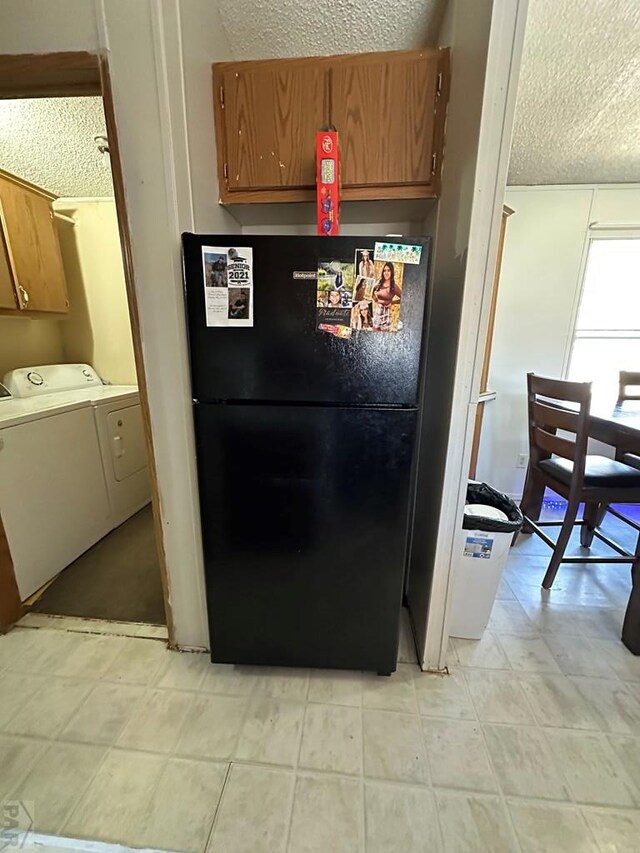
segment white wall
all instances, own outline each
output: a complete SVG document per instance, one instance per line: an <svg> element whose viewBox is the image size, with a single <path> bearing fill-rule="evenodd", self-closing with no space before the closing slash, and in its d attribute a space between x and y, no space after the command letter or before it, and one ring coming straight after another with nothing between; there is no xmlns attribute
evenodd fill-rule
<svg viewBox="0 0 640 853"><path fill-rule="evenodd" d="M438 369L427 372L420 442L419 476L408 594L423 669L441 669L447 664L448 624L452 584L452 568L457 558L454 549L462 517L483 354L483 336L486 329L497 246L528 0L495 0L481 3L468 0L449 0L442 34L452 46L452 88L447 124L442 192L437 217L432 289L432 309L437 322L430 322L427 357Z"/></svg>
<svg viewBox="0 0 640 853"><path fill-rule="evenodd" d="M516 211L508 220L498 296L489 382L489 388L497 393L496 400L486 405L476 475L508 494L521 496L526 469L516 468L519 453L528 453L526 414L526 373L530 371L553 377L562 377L568 358L581 282L581 270L590 224L640 225L640 186L618 186L516 187L507 189L504 202Z"/></svg>
<svg viewBox="0 0 640 853"><path fill-rule="evenodd" d="M132 254L160 498L164 549L169 573L169 591L175 626L175 639L179 645L204 647L208 644L188 365L180 259L180 234L182 230L238 231L237 223L217 206L218 193L210 75L210 63L230 56L215 4L206 0L136 0L8 0L0 4L0 54L25 54L80 50L108 52L132 242Z"/></svg>
<svg viewBox="0 0 640 853"><path fill-rule="evenodd" d="M58 319L31 319L23 317L2 316L0 320L0 381L6 372L15 368L46 364L64 362L63 340Z"/></svg>
<svg viewBox="0 0 640 853"><path fill-rule="evenodd" d="M74 219L75 225L58 218L58 230L69 297L69 313L60 323L65 359L69 362L83 362L92 364L103 379L115 384L136 384L137 380L129 312L114 198L101 199L59 199L53 204L56 210Z"/></svg>

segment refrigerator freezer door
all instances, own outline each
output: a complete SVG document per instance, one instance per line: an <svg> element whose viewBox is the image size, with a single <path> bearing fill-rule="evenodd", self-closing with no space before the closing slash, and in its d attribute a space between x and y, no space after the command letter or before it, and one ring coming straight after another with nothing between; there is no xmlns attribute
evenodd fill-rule
<svg viewBox="0 0 640 853"><path fill-rule="evenodd" d="M212 660L223 663L304 666L374 670L385 674L395 670L405 558L411 457L414 440L416 413L410 410L362 410L338 407L259 406L196 404L195 409L199 475Z"/></svg>
<svg viewBox="0 0 640 853"><path fill-rule="evenodd" d="M294 272L315 272L321 259L354 262L356 249L373 248L376 241L384 241L383 237L333 237L213 236L184 234L184 259L193 395L198 401L237 400L290 402L343 403L350 405L417 405L420 354L427 289L430 241L426 238L408 238L403 242L422 246L420 264L404 264L400 313L403 328L396 332L354 331L350 339L340 339L317 329L317 282L313 279L294 278ZM224 246L253 247L253 328L221 328L206 326L202 246Z"/></svg>

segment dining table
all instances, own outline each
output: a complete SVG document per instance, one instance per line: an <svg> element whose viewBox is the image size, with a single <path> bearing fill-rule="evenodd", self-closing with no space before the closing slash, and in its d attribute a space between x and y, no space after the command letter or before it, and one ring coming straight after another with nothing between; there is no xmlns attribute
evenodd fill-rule
<svg viewBox="0 0 640 853"><path fill-rule="evenodd" d="M589 418L589 437L611 446L615 449L615 458L640 468L640 401L627 400L613 405L593 405ZM631 580L632 586L623 624L622 641L633 654L640 655L640 564L636 563L632 566Z"/></svg>

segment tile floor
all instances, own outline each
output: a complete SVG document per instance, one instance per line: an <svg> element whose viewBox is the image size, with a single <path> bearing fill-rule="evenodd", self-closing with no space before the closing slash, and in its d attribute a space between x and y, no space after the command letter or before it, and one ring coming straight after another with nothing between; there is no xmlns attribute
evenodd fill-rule
<svg viewBox="0 0 640 853"><path fill-rule="evenodd" d="M542 592L539 585L548 556L538 541L527 537L512 552L488 630L481 641L451 640L449 675L424 674L412 663L410 640L404 627L398 671L389 679L366 674L212 666L204 654L169 653L161 640L21 626L0 640L0 799L33 802L36 828L41 833L194 853L494 853L508 852L627 853L640 849L640 662L618 640L628 586L628 567L562 566L552 593Z"/></svg>

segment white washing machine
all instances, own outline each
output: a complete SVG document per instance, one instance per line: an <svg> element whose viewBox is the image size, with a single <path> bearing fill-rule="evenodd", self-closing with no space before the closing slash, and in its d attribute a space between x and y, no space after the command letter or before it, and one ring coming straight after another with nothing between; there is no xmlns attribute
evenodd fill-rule
<svg viewBox="0 0 640 853"><path fill-rule="evenodd" d="M135 386L105 386L90 365L75 364L20 368L7 374L3 381L12 397L0 399L0 507L22 599L28 597L106 534L148 503L151 499L146 449L138 392Z"/></svg>

